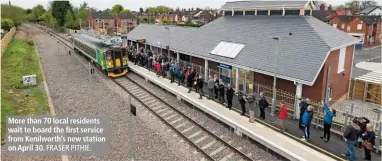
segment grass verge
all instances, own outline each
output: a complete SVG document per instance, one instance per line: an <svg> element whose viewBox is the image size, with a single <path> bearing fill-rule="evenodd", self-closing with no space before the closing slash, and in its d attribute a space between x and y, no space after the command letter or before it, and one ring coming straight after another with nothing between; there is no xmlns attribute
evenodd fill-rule
<svg viewBox="0 0 382 161"><path fill-rule="evenodd" d="M4 141L6 132L6 116L25 115L41 115L48 114L49 109L44 90L42 76L39 66L38 58L33 41L17 39L12 39L7 48L3 54L1 62L1 101L1 140ZM22 84L22 76L29 75L37 75L37 86L27 86Z"/></svg>

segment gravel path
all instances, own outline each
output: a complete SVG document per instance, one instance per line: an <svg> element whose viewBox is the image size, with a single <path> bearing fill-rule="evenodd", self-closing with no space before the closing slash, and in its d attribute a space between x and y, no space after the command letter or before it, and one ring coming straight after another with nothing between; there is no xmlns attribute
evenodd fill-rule
<svg viewBox="0 0 382 161"><path fill-rule="evenodd" d="M171 105L176 108L183 113L202 125L203 125L210 131L211 131L224 140L240 150L241 151L249 156L254 160L270 160L274 161L276 160L280 160L279 158L267 152L251 142L234 134L228 129L221 124L207 116L202 112L195 108L190 108L190 106L182 102L178 101L176 97L168 93L154 85L146 81L141 77L133 73L129 73L128 76L130 78L147 89L154 94L164 100ZM158 79L163 79L162 77Z"/></svg>
<svg viewBox="0 0 382 161"><path fill-rule="evenodd" d="M57 40L34 28L35 38L49 88L55 107L57 116L74 115L90 115L94 116L101 115L109 115L112 119L112 140L110 143L112 151L108 156L95 156L69 157L69 161L76 160L128 160L130 155L129 148L128 118L129 114L126 108L126 93L105 76L101 73L97 71L92 77L91 81L87 71L88 64L85 60L76 54L68 55L69 49L57 44ZM179 140L173 139L175 136L168 134L166 126L155 118L135 101L133 99L133 104L137 106L139 112L138 116L133 119L134 134L135 160L200 160L200 154L194 153L194 149L190 147L184 142L179 142ZM29 159L24 158L20 160L54 160L41 157ZM14 160L8 157L3 153L5 160Z"/></svg>

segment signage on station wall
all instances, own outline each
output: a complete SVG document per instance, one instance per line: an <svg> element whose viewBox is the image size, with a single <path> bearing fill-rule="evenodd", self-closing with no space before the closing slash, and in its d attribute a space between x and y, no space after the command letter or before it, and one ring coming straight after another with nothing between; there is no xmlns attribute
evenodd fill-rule
<svg viewBox="0 0 382 161"><path fill-rule="evenodd" d="M231 69L232 69L232 66L224 64L221 64L221 62L218 66L218 68Z"/></svg>

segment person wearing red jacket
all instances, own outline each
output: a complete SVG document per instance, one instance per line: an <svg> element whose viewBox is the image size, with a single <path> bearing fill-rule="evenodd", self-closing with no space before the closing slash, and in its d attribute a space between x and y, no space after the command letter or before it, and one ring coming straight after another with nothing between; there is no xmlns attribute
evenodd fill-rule
<svg viewBox="0 0 382 161"><path fill-rule="evenodd" d="M161 66L158 61L157 63L156 61L155 66L158 78L160 76Z"/></svg>
<svg viewBox="0 0 382 161"><path fill-rule="evenodd" d="M285 120L287 119L288 115L287 107L286 106L285 101L281 101L280 104L281 102L281 106L278 116L279 119L281 132L285 132Z"/></svg>

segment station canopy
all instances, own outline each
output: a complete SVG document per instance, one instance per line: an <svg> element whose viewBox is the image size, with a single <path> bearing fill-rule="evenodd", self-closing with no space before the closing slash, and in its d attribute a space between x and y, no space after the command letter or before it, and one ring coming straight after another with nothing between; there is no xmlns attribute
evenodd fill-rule
<svg viewBox="0 0 382 161"><path fill-rule="evenodd" d="M369 83L380 84L382 83L382 73L378 72L370 72L366 74L358 77L355 79L358 80L364 81Z"/></svg>
<svg viewBox="0 0 382 161"><path fill-rule="evenodd" d="M244 47L245 45L235 43L225 42L221 42L209 53L212 54L225 57L232 58L232 59L236 57Z"/></svg>

